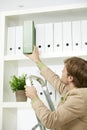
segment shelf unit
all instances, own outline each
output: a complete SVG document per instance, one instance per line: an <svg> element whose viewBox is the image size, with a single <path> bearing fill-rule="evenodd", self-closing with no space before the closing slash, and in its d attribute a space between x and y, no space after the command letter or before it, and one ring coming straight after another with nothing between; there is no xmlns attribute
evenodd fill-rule
<svg viewBox="0 0 87 130"><path fill-rule="evenodd" d="M30 103L26 102L24 103L16 102L15 99L15 94L13 93L12 92L9 87L9 82L11 75L16 74L14 75L19 75L23 73L31 72L31 69L34 68L35 68L35 72L37 74L39 73L35 67L35 64L25 56L23 54L17 55L7 55L7 31L8 27L23 25L23 22L26 20L34 20L35 24L46 23L52 22L51 23L63 21L85 20L87 20L87 4L78 4L74 5L58 6L53 7L49 7L39 8L27 10L22 10L7 12L2 12L0 15L0 60L0 69L1 67L0 76L0 86L1 84L0 91L0 130L30 130L32 126L28 128L28 123L26 127L24 129L25 123L22 129L19 125L21 121L19 123L19 118L21 119L23 115L19 114L21 109L26 113L26 110L28 110L28 112L31 116L32 110ZM62 65L65 58L72 56L79 56L84 58L87 59L87 49L86 51L76 52L67 53L67 52L58 54L54 53L46 54L46 53L41 55L42 60L48 65ZM31 121L27 116L25 120L25 121L29 119ZM33 123L35 124L36 122L36 118ZM24 121L23 119L22 123ZM34 114L33 117L34 119ZM29 125L30 126L31 122Z"/></svg>

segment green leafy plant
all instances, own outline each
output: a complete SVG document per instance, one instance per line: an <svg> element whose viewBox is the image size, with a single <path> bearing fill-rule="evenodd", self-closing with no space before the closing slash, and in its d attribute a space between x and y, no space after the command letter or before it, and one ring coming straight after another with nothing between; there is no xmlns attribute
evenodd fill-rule
<svg viewBox="0 0 87 130"><path fill-rule="evenodd" d="M14 75L12 76L10 81L9 82L11 88L13 92L17 91L18 90L24 90L25 88L24 87L26 83L26 81L25 83L26 77L28 75L24 74L18 77Z"/></svg>

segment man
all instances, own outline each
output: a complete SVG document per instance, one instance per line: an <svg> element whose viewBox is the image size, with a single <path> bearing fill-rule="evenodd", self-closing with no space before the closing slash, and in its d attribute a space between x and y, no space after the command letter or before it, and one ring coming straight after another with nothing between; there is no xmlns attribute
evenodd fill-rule
<svg viewBox="0 0 87 130"><path fill-rule="evenodd" d="M62 72L62 75L61 80L58 75L57 75L43 63L42 62L40 59L37 47L35 47L33 53L29 55L27 55L30 59L36 63L39 69L42 76L51 83L54 88L61 94L61 99L57 107L53 112L49 110L39 98L36 91L35 87L33 87L25 86L25 90L26 96L30 98L32 106L36 114L45 127L50 129L59 130L87 130L87 61L78 57L73 57L66 60L65 60L64 64L64 68Z"/></svg>

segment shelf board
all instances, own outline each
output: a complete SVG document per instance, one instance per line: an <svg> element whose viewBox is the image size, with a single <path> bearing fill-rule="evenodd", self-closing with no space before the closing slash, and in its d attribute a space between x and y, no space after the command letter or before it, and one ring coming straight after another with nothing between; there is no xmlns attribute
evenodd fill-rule
<svg viewBox="0 0 87 130"><path fill-rule="evenodd" d="M32 109L31 104L30 102L4 102L2 105L3 108L27 108Z"/></svg>
<svg viewBox="0 0 87 130"><path fill-rule="evenodd" d="M87 55L87 51L68 51L70 52L65 52L53 53L55 52L51 53L45 53L40 55L41 59L46 59L59 58L65 58L74 56L85 57ZM13 55L10 55L4 56L4 61L18 60L29 60L29 58L22 54L18 55L20 54L17 55L17 54Z"/></svg>
<svg viewBox="0 0 87 130"><path fill-rule="evenodd" d="M25 56L26 55L20 54L15 54L13 55L8 55L4 56L4 60L6 61L13 60L23 60L30 59Z"/></svg>

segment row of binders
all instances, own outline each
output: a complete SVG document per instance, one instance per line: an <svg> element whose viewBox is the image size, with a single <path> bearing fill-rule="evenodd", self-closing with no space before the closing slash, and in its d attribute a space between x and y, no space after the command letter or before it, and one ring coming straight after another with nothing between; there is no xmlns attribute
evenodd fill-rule
<svg viewBox="0 0 87 130"><path fill-rule="evenodd" d="M49 53L53 52L54 53L67 52L76 51L74 52L79 51L86 51L87 49L87 21L85 20L82 21L64 22L53 23L41 24L36 25L36 43L39 48L40 51L44 53L44 52Z"/></svg>
<svg viewBox="0 0 87 130"><path fill-rule="evenodd" d="M20 26L8 27L7 44L7 53L8 55L11 54L30 53L32 53L35 43L41 53L57 53L57 54L61 52L66 52L87 51L87 20L82 20L80 21L73 21L61 22L53 23L35 24L34 26L34 21L24 21L24 25L22 26Z"/></svg>
<svg viewBox="0 0 87 130"><path fill-rule="evenodd" d="M7 36L7 55L17 54L28 53L32 53L34 45L35 45L36 41L36 35L35 31L36 32L35 30L34 21L24 21L24 25L22 26L16 26L8 27Z"/></svg>

